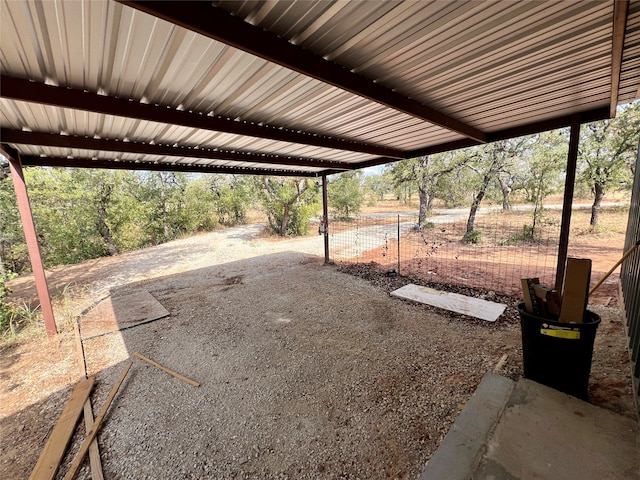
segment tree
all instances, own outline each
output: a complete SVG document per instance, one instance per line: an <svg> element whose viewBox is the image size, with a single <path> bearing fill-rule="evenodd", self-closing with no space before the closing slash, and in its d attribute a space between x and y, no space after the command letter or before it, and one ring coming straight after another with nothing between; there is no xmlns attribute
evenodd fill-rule
<svg viewBox="0 0 640 480"><path fill-rule="evenodd" d="M206 231L212 231L218 224L215 208L216 205L214 193L211 191L208 179L200 177L187 182L184 194L184 207L182 211L182 227L186 233Z"/></svg>
<svg viewBox="0 0 640 480"><path fill-rule="evenodd" d="M581 137L579 157L584 166L581 172L581 179L589 184L594 197L591 212L590 226L597 226L602 201L607 191L619 189L629 184L628 180L629 165L633 164L640 137L640 103L636 102L620 109L616 118L587 124L581 131Z"/></svg>
<svg viewBox="0 0 640 480"><path fill-rule="evenodd" d="M464 239L469 239L473 233L474 229L476 214L485 195L491 181L496 178L500 173L509 171L518 154L520 154L522 146L526 143L526 136L514 139L499 141L486 145L472 149L468 154L470 159L474 159L474 163L469 165L478 175L479 182L476 185L476 193L472 202L466 228Z"/></svg>
<svg viewBox="0 0 640 480"><path fill-rule="evenodd" d="M365 175L362 181L362 186L364 191L364 195L367 199L367 203L371 205L375 205L376 201L382 201L387 193L391 192L393 188L393 181L387 168L380 174L373 174Z"/></svg>
<svg viewBox="0 0 640 480"><path fill-rule="evenodd" d="M71 264L90 258L97 258L107 253L107 247L98 229L98 215L95 195L98 181L92 182L91 175L85 171L81 172L66 168L47 168L38 167L25 169L24 174L29 190L34 221L45 265Z"/></svg>
<svg viewBox="0 0 640 480"><path fill-rule="evenodd" d="M184 196L188 181L185 174L172 172L152 172L143 175L143 181L137 195L144 208L143 224L145 228L145 233L148 237L151 244L158 244L172 239L187 232L184 223L184 210L186 206Z"/></svg>
<svg viewBox="0 0 640 480"><path fill-rule="evenodd" d="M568 148L568 131L556 130L533 136L528 149L523 154L524 161L519 167L522 173L521 178L522 185L529 193L529 199L534 205L532 216L532 224L530 230L530 238L534 238L539 223L543 214L543 202L548 195L561 189L562 185L562 170L566 163Z"/></svg>
<svg viewBox="0 0 640 480"><path fill-rule="evenodd" d="M303 235L307 233L309 220L312 215L316 214L318 207L317 201L318 193L318 185L310 179L302 178L264 177L255 180L260 201L267 215L270 230L280 236L293 235Z"/></svg>
<svg viewBox="0 0 640 480"><path fill-rule="evenodd" d="M4 271L8 271L21 272L28 264L28 258L17 205L13 185L12 178L5 175L0 181L0 277Z"/></svg>
<svg viewBox="0 0 640 480"><path fill-rule="evenodd" d="M346 172L339 174L328 182L328 200L329 206L333 214L342 220L349 220L353 215L357 215L360 211L364 198L361 187L361 172Z"/></svg>
<svg viewBox="0 0 640 480"><path fill-rule="evenodd" d="M246 176L226 175L216 175L211 179L210 188L214 196L215 211L221 224L230 226L239 224L246 221L246 217L247 209L251 203L252 198L251 193L251 186Z"/></svg>
<svg viewBox="0 0 640 480"><path fill-rule="evenodd" d="M395 186L409 185L418 190L420 204L418 221L420 225L424 224L429 213L433 208L433 202L437 195L439 180L444 176L464 166L468 161L468 157L461 152L449 152L445 153L419 157L399 162L390 167Z"/></svg>
<svg viewBox="0 0 640 480"><path fill-rule="evenodd" d="M58 168L36 167L24 169L25 179L28 186L32 209L44 264L48 266L75 262L159 243L187 233L213 229L216 225L215 199L207 180L200 176L193 179L183 174L135 172L120 170ZM29 262L11 179L0 163L0 262L7 271L21 272L28 267Z"/></svg>

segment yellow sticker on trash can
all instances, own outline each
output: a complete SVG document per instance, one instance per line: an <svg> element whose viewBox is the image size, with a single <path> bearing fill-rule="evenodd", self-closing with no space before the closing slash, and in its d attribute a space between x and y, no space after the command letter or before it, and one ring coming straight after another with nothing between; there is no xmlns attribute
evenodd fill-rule
<svg viewBox="0 0 640 480"><path fill-rule="evenodd" d="M580 331L578 330L563 329L545 328L541 328L539 332L543 335L549 336L566 339L580 339Z"/></svg>

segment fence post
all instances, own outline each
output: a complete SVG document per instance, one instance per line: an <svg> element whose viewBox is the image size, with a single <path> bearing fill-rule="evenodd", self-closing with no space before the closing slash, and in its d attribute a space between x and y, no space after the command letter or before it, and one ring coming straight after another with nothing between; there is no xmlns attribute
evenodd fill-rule
<svg viewBox="0 0 640 480"><path fill-rule="evenodd" d="M400 274L401 258L400 256L401 252L401 248L400 241L401 243L400 236L400 214L398 214L397 217L397 241L398 247L397 245L398 261L398 268L397 270L399 276Z"/></svg>
<svg viewBox="0 0 640 480"><path fill-rule="evenodd" d="M329 229L328 204L327 181L327 176L322 174L322 195L323 215L322 220L324 223L324 231L322 232L324 236L324 261L325 265L330 263Z"/></svg>

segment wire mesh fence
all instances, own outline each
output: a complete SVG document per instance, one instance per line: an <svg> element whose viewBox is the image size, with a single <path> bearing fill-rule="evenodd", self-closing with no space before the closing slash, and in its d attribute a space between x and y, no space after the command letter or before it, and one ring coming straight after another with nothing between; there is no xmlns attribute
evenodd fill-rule
<svg viewBox="0 0 640 480"><path fill-rule="evenodd" d="M399 274L417 277L435 283L460 285L486 289L511 295L519 294L521 278L538 277L542 283L553 286L558 251L559 219L549 215L533 230L531 212L500 212L479 216L475 222L474 233L465 240L467 218L463 214L432 216L424 227L417 226L415 215L402 214L361 216L350 222L333 221L330 225L330 255L334 261L349 263L376 263L381 269L394 270Z"/></svg>

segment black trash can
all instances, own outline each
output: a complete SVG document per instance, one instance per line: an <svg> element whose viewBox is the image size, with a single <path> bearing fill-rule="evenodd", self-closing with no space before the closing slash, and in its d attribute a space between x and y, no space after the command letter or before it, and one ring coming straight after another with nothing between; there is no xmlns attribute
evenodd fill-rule
<svg viewBox="0 0 640 480"><path fill-rule="evenodd" d="M527 312L523 302L518 307L521 321L524 373L525 378L535 381L584 400L588 399L588 382L591 368L593 348L596 332L601 320L599 315L587 310L584 323L568 323L549 320Z"/></svg>

